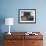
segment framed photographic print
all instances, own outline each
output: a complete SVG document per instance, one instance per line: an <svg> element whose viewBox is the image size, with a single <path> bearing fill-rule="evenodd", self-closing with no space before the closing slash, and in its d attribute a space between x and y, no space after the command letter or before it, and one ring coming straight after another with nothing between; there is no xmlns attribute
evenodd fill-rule
<svg viewBox="0 0 46 46"><path fill-rule="evenodd" d="M21 23L36 23L36 9L19 9L18 14L18 22Z"/></svg>

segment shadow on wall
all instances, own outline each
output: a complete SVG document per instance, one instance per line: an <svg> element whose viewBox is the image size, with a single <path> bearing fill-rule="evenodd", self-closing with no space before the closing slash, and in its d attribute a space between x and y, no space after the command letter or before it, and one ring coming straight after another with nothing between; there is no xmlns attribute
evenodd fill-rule
<svg viewBox="0 0 46 46"><path fill-rule="evenodd" d="M3 33L0 33L0 46L4 46L3 44L4 36L3 38Z"/></svg>
<svg viewBox="0 0 46 46"><path fill-rule="evenodd" d="M3 35L2 30L2 26L5 22L5 17L4 16L0 16L0 46L3 46Z"/></svg>
<svg viewBox="0 0 46 46"><path fill-rule="evenodd" d="M5 17L4 16L0 16L0 33L2 33L2 29L1 31L2 28L2 25L5 24Z"/></svg>

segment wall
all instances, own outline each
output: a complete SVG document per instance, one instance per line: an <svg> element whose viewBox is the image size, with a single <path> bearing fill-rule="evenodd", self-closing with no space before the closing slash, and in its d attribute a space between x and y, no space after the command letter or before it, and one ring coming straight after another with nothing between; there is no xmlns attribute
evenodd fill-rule
<svg viewBox="0 0 46 46"><path fill-rule="evenodd" d="M29 31L29 32L33 31L31 32L38 31L43 32L43 35L46 31L46 0L0 0L0 18L2 19L8 17L13 17L15 20L14 26L11 27L11 32L19 32L17 31L22 32ZM19 24L18 21L18 9L34 9L32 8L36 8L36 24ZM8 26L6 26L6 25L1 23L0 26L0 32L8 32Z"/></svg>

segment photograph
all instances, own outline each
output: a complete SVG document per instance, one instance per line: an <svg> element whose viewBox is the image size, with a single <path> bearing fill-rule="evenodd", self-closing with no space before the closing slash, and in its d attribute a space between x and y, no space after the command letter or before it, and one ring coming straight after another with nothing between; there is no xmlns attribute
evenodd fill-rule
<svg viewBox="0 0 46 46"><path fill-rule="evenodd" d="M18 15L19 17L18 16L19 23L36 23L36 9L19 9L19 13Z"/></svg>

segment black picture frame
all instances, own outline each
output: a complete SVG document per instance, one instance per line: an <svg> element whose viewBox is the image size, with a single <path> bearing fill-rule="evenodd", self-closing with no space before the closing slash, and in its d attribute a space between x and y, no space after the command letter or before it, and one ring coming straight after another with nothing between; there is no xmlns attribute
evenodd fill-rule
<svg viewBox="0 0 46 46"><path fill-rule="evenodd" d="M35 24L36 24L36 9L18 9L18 23L21 24L32 24L30 23Z"/></svg>

